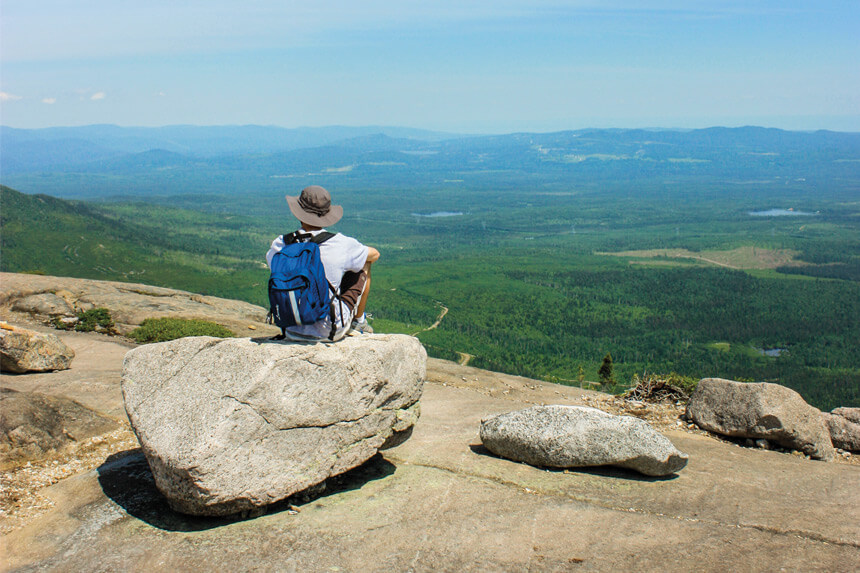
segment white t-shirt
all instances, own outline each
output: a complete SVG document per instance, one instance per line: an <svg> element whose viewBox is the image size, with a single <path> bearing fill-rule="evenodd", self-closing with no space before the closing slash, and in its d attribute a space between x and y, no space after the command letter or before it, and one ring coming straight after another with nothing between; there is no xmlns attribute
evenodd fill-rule
<svg viewBox="0 0 860 573"><path fill-rule="evenodd" d="M351 237L338 233L319 245L321 261L324 267L327 280L333 286L338 289L345 273L349 271L358 272L362 270L366 262L368 253L368 247ZM328 338L331 332L332 323L329 314L323 319L314 324L289 327L288 332L303 336L318 338ZM352 316L345 307L335 304L335 310L337 325L337 332L335 339L339 338L350 326ZM270 268L273 255L283 249L285 245L282 236L278 236L272 243L270 248L266 255L266 261ZM326 231L322 229L318 231L301 231L314 235Z"/></svg>

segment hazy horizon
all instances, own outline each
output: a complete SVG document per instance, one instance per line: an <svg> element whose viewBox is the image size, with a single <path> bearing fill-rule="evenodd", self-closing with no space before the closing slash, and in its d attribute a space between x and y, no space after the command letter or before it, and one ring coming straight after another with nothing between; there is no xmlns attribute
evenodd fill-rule
<svg viewBox="0 0 860 573"><path fill-rule="evenodd" d="M114 123L83 124L77 125L48 125L40 127L21 127L0 123L0 127L23 130L75 129L79 128L110 127L125 129L206 128L238 128L249 127L291 130L340 129L367 129L421 131L459 137L525 134L549 134L569 131L608 130L673 131L683 132L710 129L731 129L750 128L773 129L803 133L813 133L819 131L850 134L860 133L860 126L856 129L830 129L826 128L796 129L747 124L734 126L724 125L707 125L700 127L659 126L651 125L633 127L593 125L579 128L517 130L501 131L465 131L439 130L408 125L326 125L312 126L308 125L288 126L272 124L194 124L182 123L158 125L122 125Z"/></svg>

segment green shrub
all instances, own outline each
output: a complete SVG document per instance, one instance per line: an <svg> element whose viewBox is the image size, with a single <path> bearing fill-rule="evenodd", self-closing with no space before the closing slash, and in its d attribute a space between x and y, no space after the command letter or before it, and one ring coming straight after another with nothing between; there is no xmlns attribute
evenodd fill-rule
<svg viewBox="0 0 860 573"><path fill-rule="evenodd" d="M207 321L164 317L147 319L142 322L140 326L128 335L139 343L150 343L167 341L190 336L210 336L223 338L234 337L234 333L219 324Z"/></svg>
<svg viewBox="0 0 860 573"><path fill-rule="evenodd" d="M598 372L601 385L606 386L614 385L615 381L613 377L613 361L611 353L607 353Z"/></svg>
<svg viewBox="0 0 860 573"><path fill-rule="evenodd" d="M51 323L55 328L65 330L75 330L79 332L90 332L95 331L109 333L114 333L114 329L115 325L108 308L96 308L90 310L78 312L77 317L77 322L71 323L65 323L59 318L52 319Z"/></svg>
<svg viewBox="0 0 860 573"><path fill-rule="evenodd" d="M89 332L97 330L108 332L112 332L115 326L109 310L105 308L97 308L85 311L78 314L78 321L74 327L76 331L83 332Z"/></svg>

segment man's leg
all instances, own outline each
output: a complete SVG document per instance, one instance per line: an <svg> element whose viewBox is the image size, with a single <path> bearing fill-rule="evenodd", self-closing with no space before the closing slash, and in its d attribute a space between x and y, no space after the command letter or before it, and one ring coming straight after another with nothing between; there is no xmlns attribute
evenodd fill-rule
<svg viewBox="0 0 860 573"><path fill-rule="evenodd" d="M340 293L339 297L340 304L343 304L349 316L344 315L344 324L348 326L353 317L361 316L357 312L363 298L362 294L366 291L367 279L367 273L363 270L359 272L353 272L349 271L345 273L340 285Z"/></svg>
<svg viewBox="0 0 860 573"><path fill-rule="evenodd" d="M369 294L371 279L371 263L367 262L364 266L362 272L366 274L366 279L361 297L357 308L354 314L355 318L363 317Z"/></svg>

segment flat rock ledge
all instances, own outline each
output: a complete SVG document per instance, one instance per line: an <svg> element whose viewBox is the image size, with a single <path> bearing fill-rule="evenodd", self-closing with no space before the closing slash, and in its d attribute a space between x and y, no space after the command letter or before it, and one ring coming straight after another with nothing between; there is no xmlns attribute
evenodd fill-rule
<svg viewBox="0 0 860 573"><path fill-rule="evenodd" d="M40 333L28 329L12 326L5 323L0 323L0 369L5 372L19 373L34 372L42 372L69 369L76 353L55 335L50 333Z"/></svg>
<svg viewBox="0 0 860 573"><path fill-rule="evenodd" d="M426 372L426 352L416 338L403 335L365 335L347 338L335 344L298 344L260 339L226 339L195 337L139 347L125 355L121 387L128 416L152 471L157 486L174 510L193 515L230 515L238 513L263 513L262 508L362 464L380 449L394 446L408 438L419 414L418 405Z"/></svg>
<svg viewBox="0 0 860 573"><path fill-rule="evenodd" d="M798 393L786 387L770 383L746 383L716 378L707 378L700 381L687 406L686 417L703 429L714 433L737 438L764 439L790 449L801 451L812 458L830 461L836 458L830 435L820 411L806 403Z"/></svg>
<svg viewBox="0 0 860 573"><path fill-rule="evenodd" d="M615 416L591 407L551 405L533 407L500 415L483 421L480 430L480 437L485 447L495 455L541 467L568 468L611 465L633 470L648 476L666 476L685 468L688 457L676 449L670 441L642 420L628 416Z"/></svg>
<svg viewBox="0 0 860 573"><path fill-rule="evenodd" d="M117 422L67 398L47 395L37 392L21 392L8 388L0 388L0 454L0 471L45 457L51 452L75 443L116 430L119 426Z"/></svg>

